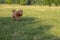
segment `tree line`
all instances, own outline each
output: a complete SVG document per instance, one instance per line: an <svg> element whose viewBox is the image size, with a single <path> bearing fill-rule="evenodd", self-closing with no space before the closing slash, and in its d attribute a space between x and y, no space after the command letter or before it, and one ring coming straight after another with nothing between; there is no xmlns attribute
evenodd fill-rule
<svg viewBox="0 0 60 40"><path fill-rule="evenodd" d="M49 6L53 5L57 6L60 5L60 0L0 0L0 4L15 4L28 5L49 5Z"/></svg>

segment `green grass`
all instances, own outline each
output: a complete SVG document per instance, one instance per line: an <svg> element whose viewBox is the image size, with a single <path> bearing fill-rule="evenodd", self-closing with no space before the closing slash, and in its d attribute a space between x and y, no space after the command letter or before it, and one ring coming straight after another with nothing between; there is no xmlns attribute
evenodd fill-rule
<svg viewBox="0 0 60 40"><path fill-rule="evenodd" d="M60 40L60 7L56 7L42 6L28 6L14 5L0 5L0 40ZM20 21L19 22L15 21L12 23L11 18L12 10L14 9L18 10L19 9L23 9L24 13L24 15L22 16Z"/></svg>

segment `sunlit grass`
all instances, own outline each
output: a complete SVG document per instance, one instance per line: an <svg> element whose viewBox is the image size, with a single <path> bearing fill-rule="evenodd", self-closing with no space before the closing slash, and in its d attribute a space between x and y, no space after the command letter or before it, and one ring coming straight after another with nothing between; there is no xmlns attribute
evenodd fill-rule
<svg viewBox="0 0 60 40"><path fill-rule="evenodd" d="M55 7L51 6L53 7L45 6L25 6L21 5L23 6L19 5L0 5L0 39L3 40L60 40L60 7L58 6L59 7ZM20 10L18 9L23 9L24 15L22 16L20 21L19 22L15 21L12 23L11 21L11 17L12 11L13 9Z"/></svg>

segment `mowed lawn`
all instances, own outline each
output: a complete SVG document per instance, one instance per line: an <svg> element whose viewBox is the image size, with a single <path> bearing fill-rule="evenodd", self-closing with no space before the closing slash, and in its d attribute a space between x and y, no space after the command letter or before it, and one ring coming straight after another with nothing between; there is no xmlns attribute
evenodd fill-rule
<svg viewBox="0 0 60 40"><path fill-rule="evenodd" d="M19 5L0 5L0 40L60 40L60 5L59 7L57 6L58 7L52 6L53 7L45 6L25 6L21 5L23 6ZM23 9L23 13L25 14L21 17L21 20L17 22L18 21L13 21L12 23L11 17L12 11L13 9L20 10L18 9Z"/></svg>

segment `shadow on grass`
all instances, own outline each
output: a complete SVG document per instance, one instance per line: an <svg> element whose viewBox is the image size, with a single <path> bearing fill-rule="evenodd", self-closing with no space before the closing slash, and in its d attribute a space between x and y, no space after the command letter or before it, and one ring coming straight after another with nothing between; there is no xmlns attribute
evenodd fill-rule
<svg viewBox="0 0 60 40"><path fill-rule="evenodd" d="M0 17L0 40L60 40L60 37L58 37L47 32L54 26L50 24L45 23L47 24L43 24L42 21L43 20L38 20L37 18L31 17L22 17L20 21L16 22L18 21L14 21L12 24L11 21L10 17L4 18L5 17Z"/></svg>

